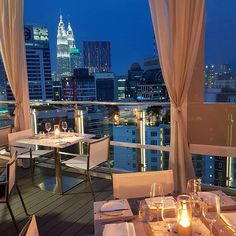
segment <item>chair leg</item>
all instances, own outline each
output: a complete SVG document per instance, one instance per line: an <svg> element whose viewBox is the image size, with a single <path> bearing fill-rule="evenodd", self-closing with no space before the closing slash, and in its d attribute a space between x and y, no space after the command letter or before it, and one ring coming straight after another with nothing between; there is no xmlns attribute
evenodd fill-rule
<svg viewBox="0 0 236 236"><path fill-rule="evenodd" d="M113 180L111 166L109 161L106 163L108 163L109 171L111 176L111 180Z"/></svg>
<svg viewBox="0 0 236 236"><path fill-rule="evenodd" d="M18 234L20 232L18 227L14 216L11 208L9 202L6 202L7 206L11 216L12 220Z"/></svg>
<svg viewBox="0 0 236 236"><path fill-rule="evenodd" d="M16 184L16 188L21 201L23 207L26 215L29 216L30 216L28 213L24 202L20 191L18 186Z"/></svg>
<svg viewBox="0 0 236 236"><path fill-rule="evenodd" d="M93 190L92 185L90 173L91 172L87 171L87 175L89 182L90 187L93 198L94 202L95 200L95 194Z"/></svg>

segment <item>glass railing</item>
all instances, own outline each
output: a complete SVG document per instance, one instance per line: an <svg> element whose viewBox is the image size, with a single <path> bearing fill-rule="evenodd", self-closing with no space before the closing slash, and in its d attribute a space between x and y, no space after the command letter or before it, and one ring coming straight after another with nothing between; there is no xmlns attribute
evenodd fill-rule
<svg viewBox="0 0 236 236"><path fill-rule="evenodd" d="M68 124L68 130L74 130L78 132L94 134L96 139L105 135L111 135L111 145L110 154L112 169L119 171L151 171L168 169L170 136L170 105L167 103L132 103L110 102L30 102L33 127L35 132L45 131L45 122L49 122L53 125L58 124L65 120ZM233 173L236 168L236 160L233 155L223 157L221 147L209 153L204 151L204 145L198 147L194 144L189 146L192 152L193 162L197 177L201 177L203 183L212 185L221 186L236 187L236 174ZM13 124L13 113L14 105L10 104L4 106L1 114L0 125ZM86 147L82 145L80 152L86 151Z"/></svg>

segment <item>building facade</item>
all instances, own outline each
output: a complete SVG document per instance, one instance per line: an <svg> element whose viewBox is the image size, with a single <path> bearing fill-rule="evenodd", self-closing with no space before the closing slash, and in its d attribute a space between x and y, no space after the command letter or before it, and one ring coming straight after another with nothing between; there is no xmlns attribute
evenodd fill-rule
<svg viewBox="0 0 236 236"><path fill-rule="evenodd" d="M84 67L88 68L90 73L105 72L110 72L112 71L111 60L111 45L110 41L84 41L83 44Z"/></svg>
<svg viewBox="0 0 236 236"><path fill-rule="evenodd" d="M44 101L53 99L52 83L51 72L51 63L49 42L48 35L48 28L41 26L29 25L25 25L24 29L25 41L26 54L27 70L28 79L29 93L30 100L35 100ZM11 90L8 84L7 95L8 99L13 99L12 95Z"/></svg>
<svg viewBox="0 0 236 236"><path fill-rule="evenodd" d="M97 101L115 101L117 97L117 91L115 91L115 77L113 73L94 73L94 75L96 83L96 95Z"/></svg>
<svg viewBox="0 0 236 236"><path fill-rule="evenodd" d="M80 64L80 53L79 49L76 48L74 36L74 34L69 21L67 29L66 31L64 23L62 19L62 15L60 15L60 20L58 25L57 36L57 79L60 80L64 77L72 75L75 68L79 68Z"/></svg>

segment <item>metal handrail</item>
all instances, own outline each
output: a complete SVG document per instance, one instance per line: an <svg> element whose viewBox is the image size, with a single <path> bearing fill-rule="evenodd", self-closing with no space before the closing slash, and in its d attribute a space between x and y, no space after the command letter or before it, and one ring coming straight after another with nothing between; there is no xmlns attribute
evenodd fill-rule
<svg viewBox="0 0 236 236"><path fill-rule="evenodd" d="M170 104L169 102L110 102L92 101L35 101L31 100L30 103L31 106L50 105L110 105L129 106L163 106L167 107L171 105ZM0 101L0 104L15 104L15 101Z"/></svg>

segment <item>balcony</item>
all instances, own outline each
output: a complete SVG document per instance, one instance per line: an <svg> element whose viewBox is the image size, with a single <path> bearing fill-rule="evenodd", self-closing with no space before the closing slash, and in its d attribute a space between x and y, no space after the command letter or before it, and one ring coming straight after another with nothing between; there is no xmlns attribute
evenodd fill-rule
<svg viewBox="0 0 236 236"><path fill-rule="evenodd" d="M132 172L137 171L152 171L168 169L170 136L170 107L168 103L135 103L105 102L35 102L31 101L31 116L35 134L45 130L44 124L49 121L52 124L60 124L62 120L68 121L68 130L76 130L77 132L95 134L97 139L107 134L111 136L111 148L110 152L111 164L114 171L128 171ZM234 189L236 185L235 170L235 148L232 146L212 145L190 143L190 149L195 170L197 177L202 179L203 184L227 187ZM8 124L13 124L13 119L9 117L9 112L6 118L6 114L2 114L1 121L1 126ZM10 114L14 107L14 102L6 102L2 101L1 106L9 109ZM79 148L75 147L68 151L86 153L86 146L81 144ZM48 159L47 167L54 168L54 163ZM235 128L232 123L229 129L229 133Z"/></svg>

